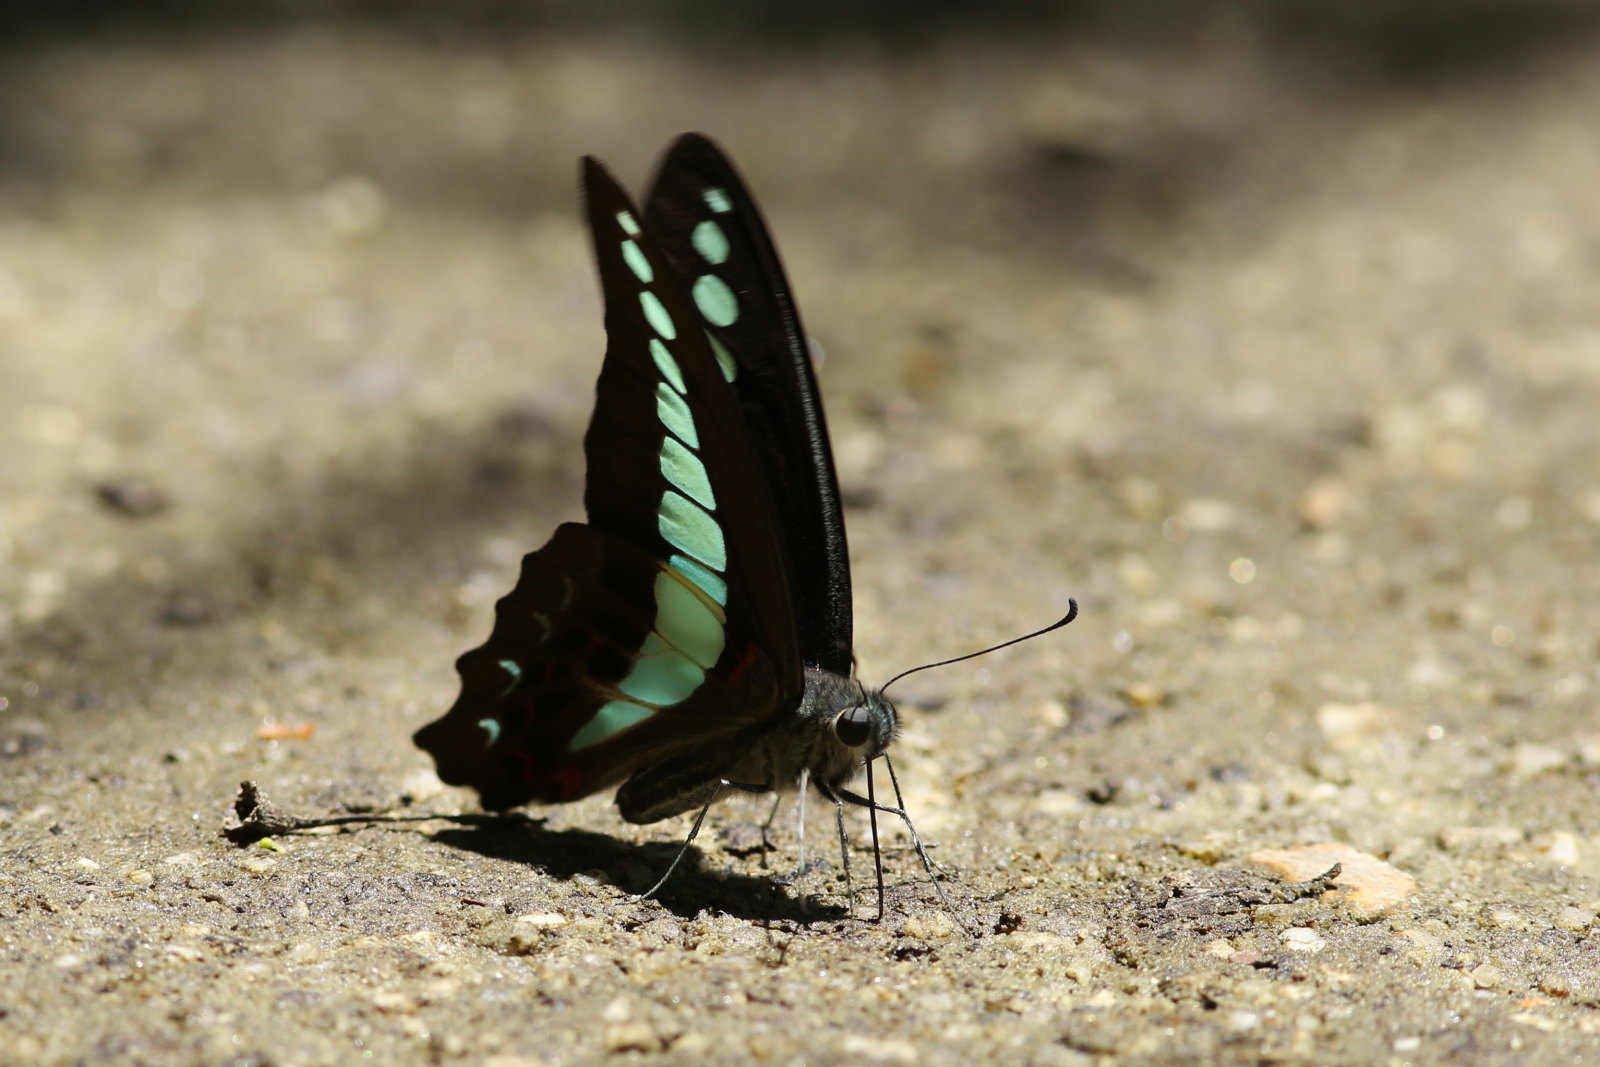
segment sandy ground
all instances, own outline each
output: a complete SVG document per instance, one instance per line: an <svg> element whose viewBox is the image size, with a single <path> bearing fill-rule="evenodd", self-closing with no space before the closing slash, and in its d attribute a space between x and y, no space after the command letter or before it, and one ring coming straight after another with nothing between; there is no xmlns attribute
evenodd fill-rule
<svg viewBox="0 0 1600 1067"><path fill-rule="evenodd" d="M1371 7L1360 25L1315 6L1141 8L979 24L922 17L910 35L689 3L609 24L575 5L404 18L12 27L0 74L0 1061L10 1064L600 1063L1600 1063L1600 673L1600 121L1600 25L1576 6ZM1060 635L904 683L897 769L970 938L938 904L899 831L887 827L888 917L850 919L823 809L810 845L827 863L792 888L772 882L796 855L792 820L780 816L770 858L753 845L762 804L723 806L660 903L629 900L669 859L687 825L625 826L604 797L489 823L432 821L234 847L219 836L237 782L253 778L293 812L473 811L471 795L441 788L408 736L454 698L453 658L482 639L520 556L580 511L580 447L603 337L574 184L577 156L596 152L637 188L671 135L693 127L724 141L763 200L818 341L856 563L858 656L867 680L1042 625L1078 596L1084 615ZM1404 900L1361 908L1347 890L1273 903L1254 854L1340 843L1416 880ZM854 866L871 863L857 815Z"/></svg>

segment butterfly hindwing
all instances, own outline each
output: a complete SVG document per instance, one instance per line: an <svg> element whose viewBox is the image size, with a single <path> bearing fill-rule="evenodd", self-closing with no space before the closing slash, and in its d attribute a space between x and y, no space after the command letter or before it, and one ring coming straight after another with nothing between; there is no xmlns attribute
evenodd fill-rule
<svg viewBox="0 0 1600 1067"><path fill-rule="evenodd" d="M486 809L501 810L531 801L550 803L576 799L618 784L639 771L689 747L688 737L714 749L748 722L738 709L775 704L779 687L770 662L751 639L728 646L724 636L726 619L716 604L649 552L584 524L561 525L547 545L525 557L517 587L497 603L495 628L487 642L458 659L463 688L449 714L418 732L417 742L434 755L443 781L475 786Z"/></svg>

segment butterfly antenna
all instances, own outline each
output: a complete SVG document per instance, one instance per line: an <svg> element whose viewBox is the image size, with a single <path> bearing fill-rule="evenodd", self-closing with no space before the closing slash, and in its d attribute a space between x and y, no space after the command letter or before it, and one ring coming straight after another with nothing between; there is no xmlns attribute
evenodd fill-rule
<svg viewBox="0 0 1600 1067"><path fill-rule="evenodd" d="M1069 610L1064 617L1041 629L983 649L944 660L926 664L903 671L892 678L880 689L880 693L884 692L898 681L910 675L926 670L949 665L979 657L1044 635L1064 627L1074 621L1078 614L1078 606L1075 599L1069 597ZM892 766L890 772L893 778Z"/></svg>

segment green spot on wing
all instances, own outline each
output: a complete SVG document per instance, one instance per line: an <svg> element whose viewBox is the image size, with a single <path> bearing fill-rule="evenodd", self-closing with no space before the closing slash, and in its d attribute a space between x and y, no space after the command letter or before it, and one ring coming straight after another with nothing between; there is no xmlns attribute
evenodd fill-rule
<svg viewBox="0 0 1600 1067"><path fill-rule="evenodd" d="M629 673L618 685L619 691L632 699L659 707L671 706L685 699L704 681L705 671L682 652L668 646L659 635L652 633L646 639Z"/></svg>
<svg viewBox="0 0 1600 1067"><path fill-rule="evenodd" d="M569 752L579 750L600 742L623 730L647 719L655 714L655 709L646 707L624 700L611 700L596 711L587 724L572 737L567 746Z"/></svg>
<svg viewBox="0 0 1600 1067"><path fill-rule="evenodd" d="M686 393L686 388L680 368L668 349L660 340L650 339L649 348L653 360L669 384L680 394Z"/></svg>
<svg viewBox="0 0 1600 1067"><path fill-rule="evenodd" d="M706 336L725 381L732 383L737 375L737 366L733 358L724 345L708 332Z"/></svg>
<svg viewBox="0 0 1600 1067"><path fill-rule="evenodd" d="M674 554L669 561L670 567L677 571L719 605L726 606L727 600L727 585L723 578L693 558L680 554Z"/></svg>
<svg viewBox="0 0 1600 1067"><path fill-rule="evenodd" d="M653 281L653 270L647 257L637 243L631 240L622 242L622 252L623 258L629 268L641 283L648 285Z"/></svg>
<svg viewBox="0 0 1600 1067"><path fill-rule="evenodd" d="M657 416L669 431L691 448L699 448L699 441L692 415L684 398L663 382L656 388Z"/></svg>
<svg viewBox="0 0 1600 1067"><path fill-rule="evenodd" d="M502 698L510 694L519 685L522 675L521 666L513 660L507 659L497 660L497 665L510 676L501 694Z"/></svg>
<svg viewBox="0 0 1600 1067"><path fill-rule="evenodd" d="M656 616L655 631L673 649L698 667L708 670L715 665L723 650L725 642L724 619L719 608L703 599L690 585L669 570L663 570L655 581ZM651 647L651 641L646 639L645 648Z"/></svg>
<svg viewBox="0 0 1600 1067"><path fill-rule="evenodd" d="M630 213L626 211L619 211L616 216L617 221L619 225L625 232L631 236L638 236L641 232L638 223Z"/></svg>
<svg viewBox="0 0 1600 1067"><path fill-rule="evenodd" d="M731 202L725 190L717 187L708 187L703 194L703 200L712 211L718 213L725 213L732 210Z"/></svg>
<svg viewBox="0 0 1600 1067"><path fill-rule="evenodd" d="M486 734L485 748L491 747L498 742L501 732L501 724L493 718L486 718L478 721L477 725Z"/></svg>
<svg viewBox="0 0 1600 1067"><path fill-rule="evenodd" d="M660 454L660 466L663 476L673 485L709 511L715 509L716 504L706 468L697 456L674 437L668 436L663 438Z"/></svg>
<svg viewBox="0 0 1600 1067"><path fill-rule="evenodd" d="M737 320L739 312L738 303L734 293L721 278L711 274L705 274L695 280L692 291L693 298L702 316L714 326L725 327Z"/></svg>
<svg viewBox="0 0 1600 1067"><path fill-rule="evenodd" d="M697 224L691 234L691 243L698 254L711 264L719 265L725 262L729 254L730 246L724 231L714 220L706 219Z"/></svg>
<svg viewBox="0 0 1600 1067"><path fill-rule="evenodd" d="M713 517L687 498L670 489L663 493L658 515L658 528L662 537L675 547L720 572L725 570L727 563L725 543L719 526Z"/></svg>
<svg viewBox="0 0 1600 1067"><path fill-rule="evenodd" d="M655 294L648 290L640 292L640 302L643 313L650 326L662 339L669 341L676 339L676 329L670 314Z"/></svg>

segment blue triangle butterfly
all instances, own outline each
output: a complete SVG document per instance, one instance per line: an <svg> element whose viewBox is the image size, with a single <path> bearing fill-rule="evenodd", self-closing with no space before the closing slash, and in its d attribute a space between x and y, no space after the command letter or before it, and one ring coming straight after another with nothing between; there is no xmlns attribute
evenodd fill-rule
<svg viewBox="0 0 1600 1067"><path fill-rule="evenodd" d="M612 176L592 157L583 161L583 186L604 300L608 343L587 436L586 524L563 523L544 547L525 557L516 587L499 602L489 640L457 660L462 690L449 712L414 735L447 783L474 787L488 810L570 801L612 788L622 817L642 824L707 807L727 789L755 792L813 787L841 811L844 803L905 815L851 791L846 784L890 747L898 726L895 706L853 679L851 586L843 518L823 412L803 330L778 258L755 204L726 156L704 135L685 134L668 150L641 215Z"/></svg>

